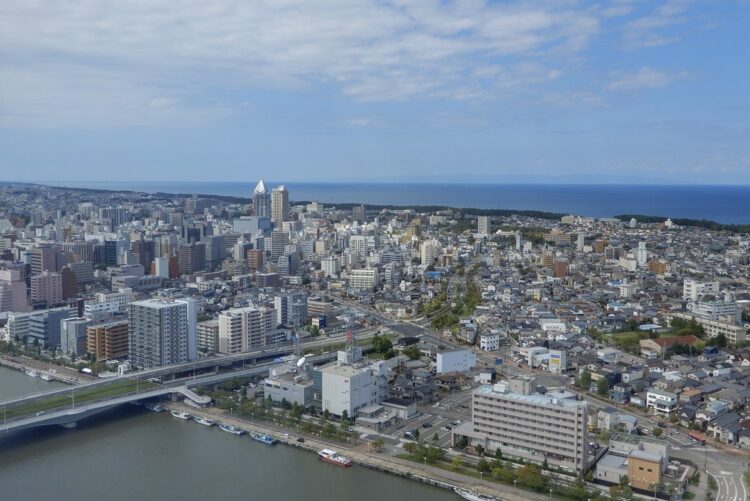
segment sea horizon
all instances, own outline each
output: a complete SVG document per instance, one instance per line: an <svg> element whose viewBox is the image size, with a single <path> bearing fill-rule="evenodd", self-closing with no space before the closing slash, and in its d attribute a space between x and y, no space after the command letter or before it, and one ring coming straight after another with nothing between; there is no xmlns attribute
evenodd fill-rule
<svg viewBox="0 0 750 501"><path fill-rule="evenodd" d="M572 214L591 217L610 217L626 214L635 214L655 217L701 219L727 224L750 224L750 185L636 184L514 183L467 182L463 183L435 182L374 182L352 181L322 182L287 182L265 181L268 190L282 183L287 186L292 201L317 201L330 204L357 203L402 206L442 206L460 208L527 210ZM115 190L155 193L215 195L249 198L258 181L217 181L205 182L183 181L75 181L17 182L72 188Z"/></svg>

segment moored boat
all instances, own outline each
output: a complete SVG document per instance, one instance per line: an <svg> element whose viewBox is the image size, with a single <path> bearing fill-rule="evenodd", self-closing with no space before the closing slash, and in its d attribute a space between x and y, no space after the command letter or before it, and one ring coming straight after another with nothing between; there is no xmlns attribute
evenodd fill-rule
<svg viewBox="0 0 750 501"><path fill-rule="evenodd" d="M53 376L49 373L41 373L40 378L46 381L51 381L53 380Z"/></svg>
<svg viewBox="0 0 750 501"><path fill-rule="evenodd" d="M467 489L462 489L454 486L454 492L463 499L470 501L497 501L495 497L490 496L478 493Z"/></svg>
<svg viewBox="0 0 750 501"><path fill-rule="evenodd" d="M171 413L172 416L179 419L186 420L190 419L192 416L188 413L183 411L177 410L172 410Z"/></svg>
<svg viewBox="0 0 750 501"><path fill-rule="evenodd" d="M250 434L252 439L258 441L267 445L275 445L278 441L277 439L269 435L254 432Z"/></svg>
<svg viewBox="0 0 750 501"><path fill-rule="evenodd" d="M31 369L27 369L25 372L26 375L33 378L37 378L39 375L39 373L35 370Z"/></svg>
<svg viewBox="0 0 750 501"><path fill-rule="evenodd" d="M319 458L325 461L338 466L347 467L352 466L353 463L352 460L332 450L328 449L324 449L318 452Z"/></svg>
<svg viewBox="0 0 750 501"><path fill-rule="evenodd" d="M211 419L200 416L194 416L193 418L195 422L209 427L214 425L215 421Z"/></svg>
<svg viewBox="0 0 750 501"><path fill-rule="evenodd" d="M220 425L219 423L219 428L223 431L236 435L241 435L245 432L244 431L230 424L222 423Z"/></svg>

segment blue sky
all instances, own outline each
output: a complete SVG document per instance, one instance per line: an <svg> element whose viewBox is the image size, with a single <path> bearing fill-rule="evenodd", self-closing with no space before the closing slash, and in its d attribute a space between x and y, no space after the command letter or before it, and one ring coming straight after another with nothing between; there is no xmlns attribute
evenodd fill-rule
<svg viewBox="0 0 750 501"><path fill-rule="evenodd" d="M27 2L0 2L0 179L34 181L199 180L246 181L262 177L291 181L320 180L475 180L539 182L574 181L658 183L750 183L750 2L721 0L619 0L604 2L527 0L521 2L443 1L277 0L237 2L188 0Z"/></svg>

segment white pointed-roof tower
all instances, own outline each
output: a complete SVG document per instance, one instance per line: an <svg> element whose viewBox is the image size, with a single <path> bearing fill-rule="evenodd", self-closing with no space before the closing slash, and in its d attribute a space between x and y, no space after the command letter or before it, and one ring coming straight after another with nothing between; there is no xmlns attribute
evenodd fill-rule
<svg viewBox="0 0 750 501"><path fill-rule="evenodd" d="M254 190L254 193L266 193L266 188L263 180L261 179L256 186Z"/></svg>

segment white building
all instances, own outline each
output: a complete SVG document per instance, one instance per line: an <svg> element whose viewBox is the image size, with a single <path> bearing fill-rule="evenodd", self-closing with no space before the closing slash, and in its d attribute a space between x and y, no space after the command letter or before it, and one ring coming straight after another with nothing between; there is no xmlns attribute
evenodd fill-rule
<svg viewBox="0 0 750 501"><path fill-rule="evenodd" d="M234 308L221 312L219 316L219 352L225 354L241 353L258 349L273 341L276 334L276 312L273 308L251 306L242 308Z"/></svg>
<svg viewBox="0 0 750 501"><path fill-rule="evenodd" d="M363 290L371 290L376 287L378 278L377 270L370 268L365 269L356 269L351 271L349 275L349 285L352 289Z"/></svg>
<svg viewBox="0 0 750 501"><path fill-rule="evenodd" d="M437 242L433 240L427 240L421 243L420 250L420 254L421 264L427 266L432 265L439 254L439 246Z"/></svg>
<svg viewBox="0 0 750 501"><path fill-rule="evenodd" d="M479 339L480 343L480 348L484 351L494 351L499 349L500 345L500 339L501 337L499 333L494 333L490 332L481 334Z"/></svg>
<svg viewBox="0 0 750 501"><path fill-rule="evenodd" d="M642 268L646 266L648 261L648 252L646 246L646 242L639 242L637 251L636 252L636 259L638 267Z"/></svg>
<svg viewBox="0 0 750 501"><path fill-rule="evenodd" d="M367 240L365 236L359 235L355 235L350 237L349 243L349 247L351 254L361 257L365 257L367 254Z"/></svg>
<svg viewBox="0 0 750 501"><path fill-rule="evenodd" d="M734 301L698 301L688 303L688 310L693 313L703 318L714 321L720 321L718 320L728 321L732 323L738 323L741 319L741 312Z"/></svg>
<svg viewBox="0 0 750 501"><path fill-rule="evenodd" d="M719 294L720 286L718 281L712 281L702 282L689 278L685 278L683 285L683 299L688 301L695 302L705 295L714 295Z"/></svg>
<svg viewBox="0 0 750 501"><path fill-rule="evenodd" d="M355 417L358 409L371 405L377 404L387 396L386 386L387 382L385 365L382 361L371 365L352 365L337 362L323 367L318 370L321 376L321 394L322 411L328 410L333 415L340 416L345 412L351 418Z"/></svg>
<svg viewBox="0 0 750 501"><path fill-rule="evenodd" d="M668 414L677 408L677 395L673 393L653 388L652 388L647 391L647 399L646 404L647 408L652 408L655 412Z"/></svg>
<svg viewBox="0 0 750 501"><path fill-rule="evenodd" d="M478 234L481 236L489 236L491 232L491 220L489 216L478 216Z"/></svg>
<svg viewBox="0 0 750 501"><path fill-rule="evenodd" d="M321 259L321 269L326 277L338 278L339 273L341 269L340 261L337 257L333 256L329 256Z"/></svg>
<svg viewBox="0 0 750 501"><path fill-rule="evenodd" d="M8 269L6 270L0 270L0 312L7 311L23 312L27 310L27 287L25 281L22 279L20 270L16 269Z"/></svg>
<svg viewBox="0 0 750 501"><path fill-rule="evenodd" d="M468 372L476 366L476 355L473 351L466 349L458 349L454 350L438 352L436 358L436 368L437 374L444 374L452 372Z"/></svg>

